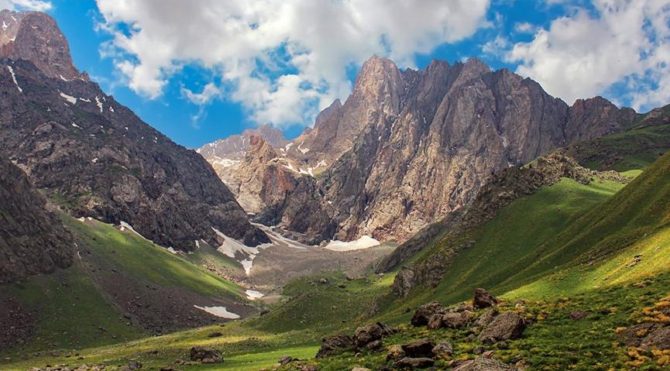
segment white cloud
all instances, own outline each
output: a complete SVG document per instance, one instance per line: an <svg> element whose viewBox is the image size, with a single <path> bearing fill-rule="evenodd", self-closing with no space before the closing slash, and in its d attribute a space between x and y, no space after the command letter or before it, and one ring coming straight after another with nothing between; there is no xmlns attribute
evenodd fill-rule
<svg viewBox="0 0 670 371"><path fill-rule="evenodd" d="M518 33L533 33L537 30L537 26L527 22L519 22L514 25L514 30Z"/></svg>
<svg viewBox="0 0 670 371"><path fill-rule="evenodd" d="M105 22L101 29L113 30L113 44L125 57L114 56L118 69L124 74L131 89L150 98L160 97L167 82L184 64L197 63L216 72L226 86L226 98L241 102L258 122L270 122L278 126L296 123L309 124L317 110L330 104L334 98L344 98L351 88L346 75L347 67L359 64L374 54L389 56L404 66L413 66L414 53L427 53L440 44L459 41L471 35L484 24L490 0L427 0L423 1L389 0L260 0L251 2L244 0L201 0L193 1L169 0L96 0Z"/></svg>
<svg viewBox="0 0 670 371"><path fill-rule="evenodd" d="M31 10L34 11L46 11L51 9L52 5L50 1L34 0L0 0L0 9L7 9L19 11Z"/></svg>
<svg viewBox="0 0 670 371"><path fill-rule="evenodd" d="M666 0L641 0L631 1L609 0L594 0L595 13L579 8L572 14L554 20L548 29L539 29L531 42L516 44L507 55L508 61L520 63L516 72L536 80L550 93L558 96L571 103L578 98L583 98L605 93L615 84L625 82L630 90L624 100L631 103L634 108L647 108L670 101L670 80L667 73L670 62L669 39L670 3Z"/></svg>
<svg viewBox="0 0 670 371"><path fill-rule="evenodd" d="M482 52L494 56L502 56L508 50L510 45L510 41L503 36L499 35L492 40L490 40L483 44L481 48Z"/></svg>

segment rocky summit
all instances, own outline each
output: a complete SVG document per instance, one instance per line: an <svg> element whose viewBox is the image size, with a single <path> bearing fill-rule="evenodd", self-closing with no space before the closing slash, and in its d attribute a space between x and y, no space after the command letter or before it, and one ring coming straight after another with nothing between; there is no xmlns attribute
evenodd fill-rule
<svg viewBox="0 0 670 371"><path fill-rule="evenodd" d="M264 193L260 185L273 177L276 167L267 166L268 171L263 171L262 158L252 155L256 148L249 147L250 156L243 159L247 164L230 168L222 178L228 184L241 184L230 180L245 177L245 183L256 185L247 189L243 199L256 198L252 211L260 214L259 221L277 223L287 230L302 233L309 242L317 242L324 239L354 240L362 236L371 236L381 241L393 240L403 242L427 225L470 204L492 174L526 163L556 148L621 131L631 126L637 115L632 109L620 109L601 97L576 101L573 106L549 95L533 80L523 78L507 70L494 71L477 59L452 65L436 60L424 70L401 70L389 59L373 57L363 65L351 95L344 103L336 101L319 115L313 128L267 157L264 163L278 163L310 185L285 189L285 197ZM257 170L254 175L248 172L250 166ZM323 217L313 218L315 209Z"/></svg>
<svg viewBox="0 0 670 371"><path fill-rule="evenodd" d="M30 46L24 54L4 53L5 59L0 60L0 93L4 97L0 102L0 153L9 158L25 171L36 187L45 191L49 198L76 217L91 217L114 224L127 223L144 236L163 246L192 251L200 239L216 247L228 236L242 241L251 247L270 240L264 233L250 224L244 211L207 162L199 155L178 145L140 120L135 114L102 92L97 85L82 77L71 64L66 41L51 18L41 13L15 13L3 11L1 16L19 24L3 31L2 40L9 40L4 50L24 51L23 42Z"/></svg>

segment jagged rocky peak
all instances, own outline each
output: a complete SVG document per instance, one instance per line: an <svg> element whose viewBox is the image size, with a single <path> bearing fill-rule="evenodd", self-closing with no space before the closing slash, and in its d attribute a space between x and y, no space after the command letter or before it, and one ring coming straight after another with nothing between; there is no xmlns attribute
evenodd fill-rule
<svg viewBox="0 0 670 371"><path fill-rule="evenodd" d="M250 247L270 241L266 234L251 224L233 195L202 156L175 143L142 121L131 111L100 90L99 86L78 73L72 66L66 42L52 18L40 13L24 13L20 19L15 13L2 12L3 17L20 23L15 40L3 45L4 58L0 58L0 134L0 155L10 158L23 168L33 184L66 211L77 217L92 217L114 225L125 221L145 237L163 246L184 250L196 249L197 241L203 240L214 246L223 241L224 235L242 241Z"/></svg>
<svg viewBox="0 0 670 371"><path fill-rule="evenodd" d="M249 141L251 136L257 136L261 138L274 148L283 148L288 142L281 131L269 124L264 124L257 128L245 130L242 134L229 136L229 137L206 144L197 150L200 154L211 162L216 159L237 160L242 159L249 148Z"/></svg>
<svg viewBox="0 0 670 371"><path fill-rule="evenodd" d="M68 43L54 19L42 12L16 12L3 9L0 13L0 21L3 25L0 29L0 57L17 60L22 59L30 61L42 71L48 77L67 80L80 79L88 80L87 74L79 73L73 64Z"/></svg>

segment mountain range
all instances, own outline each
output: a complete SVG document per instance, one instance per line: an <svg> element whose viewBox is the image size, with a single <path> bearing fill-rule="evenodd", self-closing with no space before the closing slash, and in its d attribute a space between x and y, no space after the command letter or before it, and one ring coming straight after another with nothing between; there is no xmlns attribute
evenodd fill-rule
<svg viewBox="0 0 670 371"><path fill-rule="evenodd" d="M506 70L493 70L476 58L452 64L435 60L422 70L401 69L389 59L374 56L362 65L349 98L333 101L299 137L289 140L269 124L191 150L180 146L135 115L73 65L67 41L52 18L43 13L0 11L0 283L0 370L192 369L365 370L415 369L494 370L561 369L664 369L670 366L670 146L670 105L641 114L598 96L569 104L547 94L537 82Z"/></svg>

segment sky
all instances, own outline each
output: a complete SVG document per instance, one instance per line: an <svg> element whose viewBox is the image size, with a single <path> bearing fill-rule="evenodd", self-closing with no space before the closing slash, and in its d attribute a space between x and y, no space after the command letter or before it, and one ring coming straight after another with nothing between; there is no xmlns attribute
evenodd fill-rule
<svg viewBox="0 0 670 371"><path fill-rule="evenodd" d="M86 73L106 92L136 112L142 119L182 145L192 149L267 122L280 129L291 139L313 124L315 116L335 99L347 99L360 66L372 55L388 57L402 68L424 68L433 58L455 63L477 56L494 69L505 68L538 81L547 92L571 104L577 99L602 95L620 106L630 106L641 112L670 103L670 0L232 0L0 0L0 8L45 11L54 17L69 41L75 66Z"/></svg>

